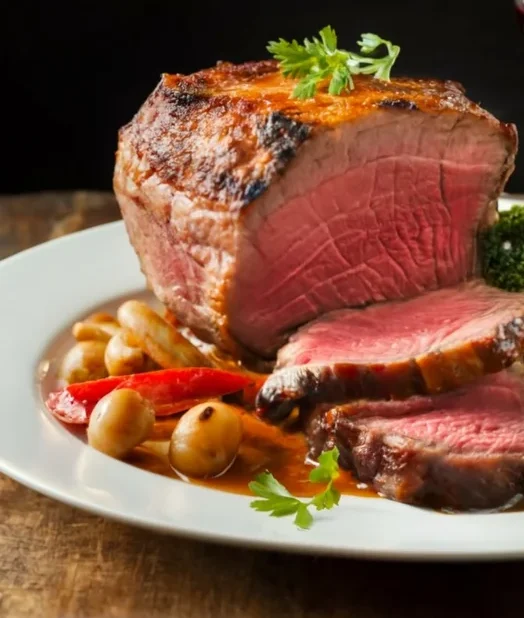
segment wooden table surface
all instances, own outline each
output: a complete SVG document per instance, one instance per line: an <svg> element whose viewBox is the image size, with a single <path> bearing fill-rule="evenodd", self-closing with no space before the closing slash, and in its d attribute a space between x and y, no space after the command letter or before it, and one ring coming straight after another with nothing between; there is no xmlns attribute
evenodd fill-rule
<svg viewBox="0 0 524 618"><path fill-rule="evenodd" d="M155 618L159 617L210 618L314 618L379 618L522 617L524 604L524 562L481 564L435 564L391 563L307 557L226 547L152 533L102 519L45 498L6 477L0 477L0 617L8 618L31 616L38 618ZM0 259L45 240L120 217L112 194L78 192L74 193L0 197Z"/></svg>

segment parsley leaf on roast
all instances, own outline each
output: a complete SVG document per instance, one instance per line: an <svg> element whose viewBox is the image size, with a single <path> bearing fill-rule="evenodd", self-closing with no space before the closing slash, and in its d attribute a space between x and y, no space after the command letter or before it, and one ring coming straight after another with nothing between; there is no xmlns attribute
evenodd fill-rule
<svg viewBox="0 0 524 618"><path fill-rule="evenodd" d="M279 63L281 71L285 77L301 78L292 93L292 98L307 99L315 96L318 86L324 81L329 79L328 93L339 96L343 91L354 89L352 75L363 74L372 75L376 78L389 81L391 70L400 52L400 47L373 33L365 33L357 43L360 49L360 54L337 48L337 36L332 26L327 26L318 33L320 38L304 39L302 45L295 40L289 41L281 38L277 41L269 42L267 49ZM386 46L387 53L381 57L372 56L380 46Z"/></svg>

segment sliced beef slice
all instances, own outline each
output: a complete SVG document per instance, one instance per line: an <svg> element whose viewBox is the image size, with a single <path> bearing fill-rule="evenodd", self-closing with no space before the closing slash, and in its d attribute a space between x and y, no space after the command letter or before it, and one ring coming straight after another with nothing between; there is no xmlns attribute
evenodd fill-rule
<svg viewBox="0 0 524 618"><path fill-rule="evenodd" d="M121 129L113 183L129 236L151 288L176 317L203 339L239 355L252 353L270 359L296 327L330 310L407 297L462 282L477 273L477 231L494 220L497 198L513 169L518 137L514 126L503 124L466 97L460 85L448 81L396 79L386 82L361 75L355 78L355 90L335 97L323 92L308 101L289 98L296 82L283 77L276 63L271 61L238 65L224 64L189 76L165 75L131 122Z"/></svg>
<svg viewBox="0 0 524 618"><path fill-rule="evenodd" d="M324 403L336 404L362 398L381 399L403 399L415 394L432 394L452 390L481 376L498 372L514 363L524 351L524 295L507 292L488 286L481 281L473 281L428 293L409 300L375 304L363 309L350 309L333 312L308 324L296 332L278 354L277 370L266 381L258 397L258 408L269 420L281 420L297 405L307 408Z"/></svg>
<svg viewBox="0 0 524 618"><path fill-rule="evenodd" d="M353 471L358 479L373 486L383 496L401 502L460 510L501 508L524 492L524 381L521 376L506 371L482 379L453 393L429 397L415 397L405 402L359 402L312 416L307 427L313 457L336 444L340 450L340 465Z"/></svg>

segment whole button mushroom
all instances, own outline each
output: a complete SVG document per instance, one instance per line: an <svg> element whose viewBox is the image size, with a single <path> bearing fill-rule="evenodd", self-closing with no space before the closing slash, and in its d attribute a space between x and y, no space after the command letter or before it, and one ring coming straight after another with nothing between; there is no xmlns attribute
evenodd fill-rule
<svg viewBox="0 0 524 618"><path fill-rule="evenodd" d="M107 372L104 360L106 345L104 342L95 340L89 341L81 341L74 345L66 354L62 360L59 372L59 377L70 384L103 378L107 376Z"/></svg>
<svg viewBox="0 0 524 618"><path fill-rule="evenodd" d="M126 456L130 451L148 438L152 431L155 420L155 412L151 403L134 390L126 388L114 390L102 398L96 405L91 415L87 431L88 443L94 448L112 457L120 459Z"/></svg>
<svg viewBox="0 0 524 618"><path fill-rule="evenodd" d="M175 471L187 477L201 478L214 477L224 473L233 463L236 459L242 438L242 423L239 412L236 408L219 401L216 401L197 405L184 414L172 434L169 449L169 461Z"/></svg>

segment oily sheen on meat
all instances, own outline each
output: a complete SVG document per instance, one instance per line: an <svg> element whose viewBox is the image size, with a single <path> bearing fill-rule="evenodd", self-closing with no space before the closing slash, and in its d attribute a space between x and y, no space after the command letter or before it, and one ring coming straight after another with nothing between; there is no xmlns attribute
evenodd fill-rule
<svg viewBox="0 0 524 618"><path fill-rule="evenodd" d="M341 452L340 463L353 471L358 479L371 485L387 498L407 503L460 510L501 508L524 492L524 379L508 370L482 379L458 390L431 397L413 397L404 401L362 401L311 415L306 428L311 446L311 454L314 458L323 450L337 445Z"/></svg>
<svg viewBox="0 0 524 618"><path fill-rule="evenodd" d="M189 76L165 75L134 118L120 132L114 179L114 186L129 236L152 290L181 323L192 329L196 335L240 356L252 354L271 359L295 328L332 310L416 296L445 286L457 285L477 274L477 232L494 220L496 200L514 166L517 138L515 126L502 123L466 97L460 85L446 81L395 78L388 82L357 75L354 90L336 97L321 91L313 100L290 99L296 81L284 78L273 60L237 65L224 63Z"/></svg>

